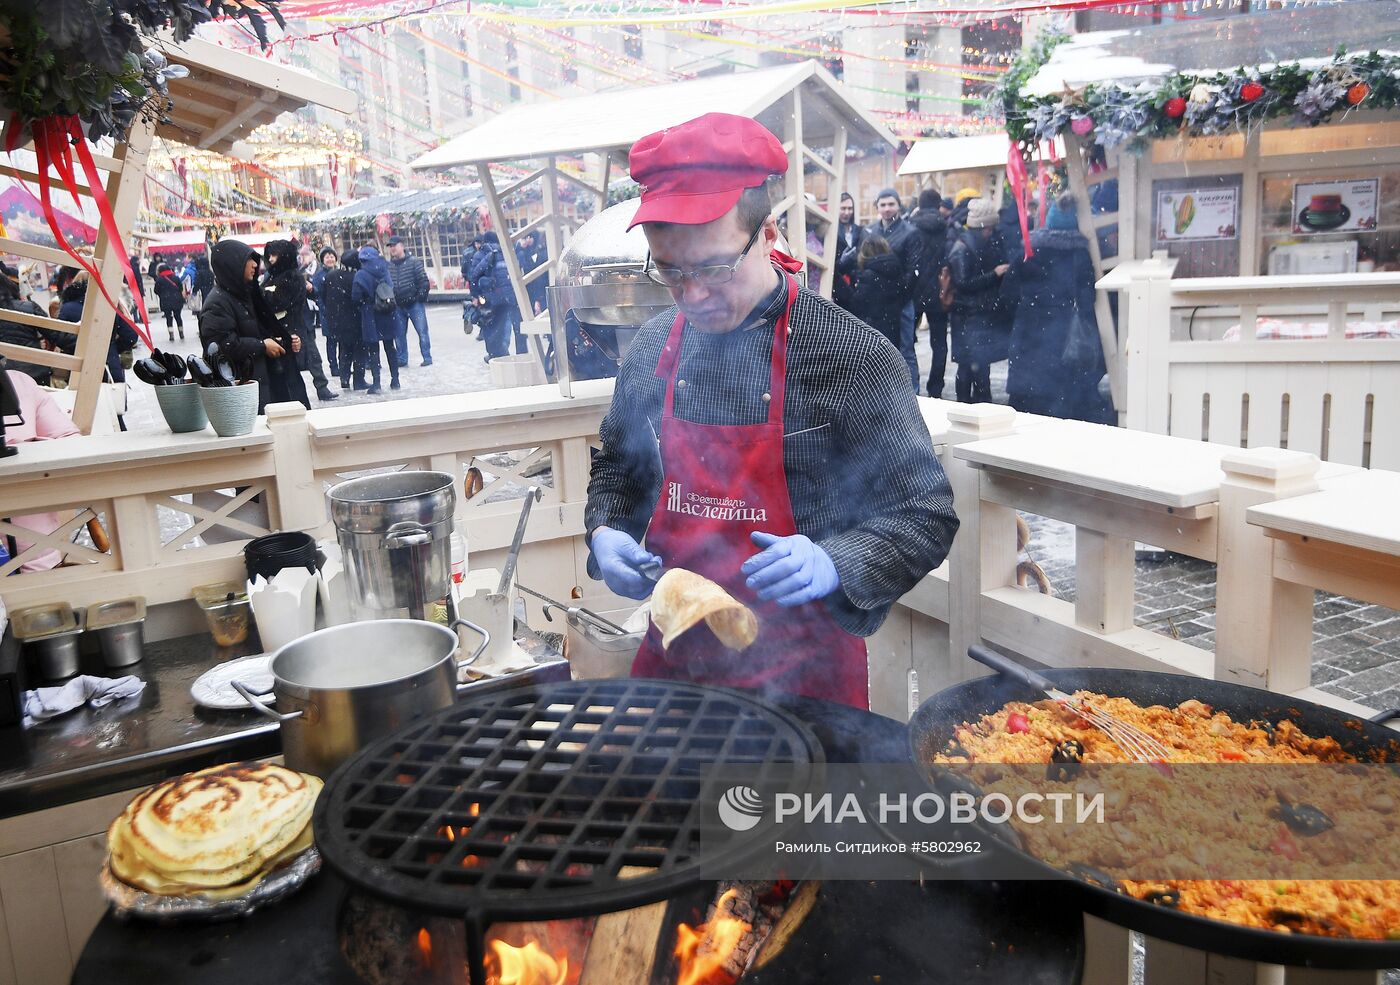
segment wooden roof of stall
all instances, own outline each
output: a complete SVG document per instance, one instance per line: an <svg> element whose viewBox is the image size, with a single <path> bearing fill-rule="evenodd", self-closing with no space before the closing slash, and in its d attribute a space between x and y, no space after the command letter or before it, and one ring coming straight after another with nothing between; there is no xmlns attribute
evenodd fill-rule
<svg viewBox="0 0 1400 985"><path fill-rule="evenodd" d="M261 126L273 122L280 114L314 104L347 114L355 112L356 96L345 88L321 80L301 70L194 38L178 44L167 38L154 43L173 63L186 66L190 76L168 82L173 105L155 135L180 144L227 154L233 152L234 144Z"/></svg>

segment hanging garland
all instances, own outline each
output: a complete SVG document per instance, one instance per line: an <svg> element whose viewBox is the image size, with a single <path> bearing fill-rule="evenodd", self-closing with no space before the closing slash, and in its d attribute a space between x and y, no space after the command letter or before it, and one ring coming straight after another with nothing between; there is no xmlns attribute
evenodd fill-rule
<svg viewBox="0 0 1400 985"><path fill-rule="evenodd" d="M1105 148L1125 145L1140 151L1151 140L1181 135L1190 137L1213 136L1234 132L1250 134L1271 120L1289 118L1298 126L1317 126L1357 109L1392 109L1400 104L1400 56L1375 52L1350 56L1340 48L1330 60L1204 73L1177 72L1136 86L1093 84L1052 97L1028 97L1004 92L1008 134L1019 143L1051 140L1067 131ZM1020 83L1030 79L1039 64Z"/></svg>

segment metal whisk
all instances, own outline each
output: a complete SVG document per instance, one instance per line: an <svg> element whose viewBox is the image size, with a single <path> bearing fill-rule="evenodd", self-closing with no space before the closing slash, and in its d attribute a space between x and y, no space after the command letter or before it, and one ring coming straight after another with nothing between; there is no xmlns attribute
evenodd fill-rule
<svg viewBox="0 0 1400 985"><path fill-rule="evenodd" d="M1011 678L1043 692L1048 697L1065 707L1102 733L1136 761L1142 763L1166 763L1170 757L1170 750L1157 739L1137 726L1117 718L1091 702L1079 699L1057 688L1046 678L996 652L974 645L968 651L969 657Z"/></svg>

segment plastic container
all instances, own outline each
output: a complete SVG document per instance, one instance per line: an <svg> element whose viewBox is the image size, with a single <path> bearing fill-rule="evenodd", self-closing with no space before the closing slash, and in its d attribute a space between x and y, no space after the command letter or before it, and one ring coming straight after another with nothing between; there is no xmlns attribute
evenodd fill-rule
<svg viewBox="0 0 1400 985"><path fill-rule="evenodd" d="M645 634L645 630L621 635L610 633L583 620L568 616L564 655L570 665L571 676L575 679L621 678L629 676L633 660ZM618 613L599 613L610 619L619 619L627 615L629 609Z"/></svg>
<svg viewBox="0 0 1400 985"><path fill-rule="evenodd" d="M54 681L73 677L79 670L79 638L82 628L70 604L65 602L32 607L14 612L10 615L15 636L26 644L35 654L40 676L45 680Z"/></svg>
<svg viewBox="0 0 1400 985"><path fill-rule="evenodd" d="M251 608L244 583L229 581L194 588L194 597L205 616L216 645L223 647L235 646L246 641L252 621Z"/></svg>
<svg viewBox="0 0 1400 985"><path fill-rule="evenodd" d="M257 381L226 387L199 387L199 398L210 423L217 434L223 437L239 436L247 434L253 430L258 414L259 391Z"/></svg>
<svg viewBox="0 0 1400 985"><path fill-rule="evenodd" d="M313 574L319 568L320 560L315 541L308 533L288 531L266 535L250 541L244 548L245 567L250 581L260 574L267 581L284 569L297 567L304 568Z"/></svg>
<svg viewBox="0 0 1400 985"><path fill-rule="evenodd" d="M106 666L110 668L127 667L142 660L144 644L144 623L146 616L146 601L142 596L91 605L87 611L86 630L96 633Z"/></svg>
<svg viewBox="0 0 1400 985"><path fill-rule="evenodd" d="M493 381L498 389L525 386L541 385L548 382L544 370L536 356L530 353L499 356L492 359L490 363L490 369Z"/></svg>
<svg viewBox="0 0 1400 985"><path fill-rule="evenodd" d="M200 398L198 384L192 383L153 386L159 407L172 433L188 433L205 429L209 423Z"/></svg>

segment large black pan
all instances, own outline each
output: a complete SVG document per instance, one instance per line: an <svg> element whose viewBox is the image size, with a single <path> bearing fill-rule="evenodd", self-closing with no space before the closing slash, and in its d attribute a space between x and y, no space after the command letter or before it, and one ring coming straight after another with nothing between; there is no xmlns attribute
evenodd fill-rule
<svg viewBox="0 0 1400 985"><path fill-rule="evenodd" d="M1046 670L1040 675L1054 686L1071 693L1081 689L1129 699L1140 705L1176 705L1193 697L1231 715L1236 721L1289 719L1311 736L1333 736L1345 750L1363 760L1379 759L1378 750L1388 750L1388 761L1395 761L1400 735L1379 723L1400 716L1400 709L1390 709L1368 720L1359 720L1345 713L1283 694L1202 678L1143 671L1100 669ZM1076 879L1085 911L1125 927L1192 948L1250 960L1338 969L1376 969L1400 966L1400 941L1339 939L1250 928L1183 913ZM912 716L909 729L912 756L932 786L941 788L937 769L929 764L953 736L956 726L994 712L1011 700L1034 701L1044 697L1016 664L1018 674L1000 673L954 685L928 698ZM987 831L996 851L1013 852L1040 877L1066 875ZM998 662L999 654L969 653L989 664Z"/></svg>

